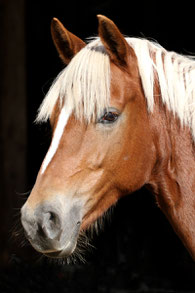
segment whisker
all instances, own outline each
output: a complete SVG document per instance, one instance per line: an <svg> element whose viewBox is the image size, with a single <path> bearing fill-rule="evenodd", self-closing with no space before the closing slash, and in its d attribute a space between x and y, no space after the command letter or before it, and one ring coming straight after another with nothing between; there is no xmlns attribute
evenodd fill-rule
<svg viewBox="0 0 195 293"><path fill-rule="evenodd" d="M22 196L25 195L29 195L31 192L31 190L30 190L26 192L21 192L15 191L16 195Z"/></svg>

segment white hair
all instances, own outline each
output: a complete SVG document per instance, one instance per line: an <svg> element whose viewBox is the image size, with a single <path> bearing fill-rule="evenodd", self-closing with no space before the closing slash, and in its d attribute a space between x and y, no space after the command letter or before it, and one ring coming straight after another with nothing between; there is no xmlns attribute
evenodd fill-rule
<svg viewBox="0 0 195 293"><path fill-rule="evenodd" d="M54 107L58 99L60 100L60 104L72 110L78 119L82 119L84 117L87 122L94 121L109 104L110 94L110 64L109 57L99 39L95 39L86 46L72 59L70 63L58 76L54 82L39 109L38 115L36 120L39 122L46 121L51 115Z"/></svg>
<svg viewBox="0 0 195 293"><path fill-rule="evenodd" d="M109 106L110 96L110 61L107 53L99 38L91 41L72 59L70 63L57 77L41 105L38 114L36 121L41 122L46 121L51 115L58 98L62 107L66 107L74 113L77 118L82 119L82 117L89 122L96 119L97 116L101 114L103 110ZM154 107L154 86L155 76L157 76L161 94L162 101L174 115L177 115L181 122L181 125L188 125L191 129L192 135L195 140L195 62L192 57L183 56L174 52L169 52L156 43L144 39L134 38L126 38L129 45L133 48L138 60L138 66L144 92L147 102L149 112L152 112Z"/></svg>

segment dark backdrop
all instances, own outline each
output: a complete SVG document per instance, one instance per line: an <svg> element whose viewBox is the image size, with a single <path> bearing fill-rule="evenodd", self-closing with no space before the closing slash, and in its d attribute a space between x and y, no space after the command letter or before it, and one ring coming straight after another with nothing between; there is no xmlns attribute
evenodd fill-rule
<svg viewBox="0 0 195 293"><path fill-rule="evenodd" d="M13 279L12 283L3 276L3 285L7 292L26 278L31 284L32 288L31 292L39 292L39 288L32 284L39 282L42 289L41 277L37 278L37 270L39 276L44 271L43 279L47 278L48 262L43 259L35 269L32 263L37 263L38 255L30 247L24 248L13 240L17 234L12 228L19 217L18 210L27 196L25 192L32 188L39 168L50 142L50 132L49 125L36 126L33 122L36 116L37 109L55 77L63 67L51 39L50 32L50 24L52 17L58 17L68 30L84 39L88 37L97 35L97 14L104 14L113 20L125 35L143 37L156 40L167 49L176 51L183 54L193 54L195 50L195 44L193 40L193 19L191 9L184 6L184 2L168 8L168 3L162 2L133 2L121 0L116 2L111 0L97 1L70 1L56 0L50 1L0 0L2 42L0 58L2 66L1 77L1 123L0 127L1 135L0 157L2 162L0 172L1 176L0 197L2 204L0 208L1 216L0 243L1 247L0 258L1 264L5 263L11 265L8 276ZM84 266L77 266L66 268L58 267L53 274L54 264L50 265L49 269L64 289L68 286L70 292L80 291L96 287L98 292L120 292L116 290L141 290L138 292L151 292L149 288L157 288L167 290L195 291L195 266L187 252L163 215L157 206L153 197L145 188L121 200L113 210L111 220L105 222L105 227L98 237L94 237L93 244L96 248L86 255L88 264ZM9 236L14 234L13 239Z"/></svg>

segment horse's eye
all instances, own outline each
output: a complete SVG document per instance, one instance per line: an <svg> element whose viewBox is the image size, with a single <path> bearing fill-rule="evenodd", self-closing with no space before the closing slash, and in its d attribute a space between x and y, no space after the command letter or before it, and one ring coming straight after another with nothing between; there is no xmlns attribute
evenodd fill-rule
<svg viewBox="0 0 195 293"><path fill-rule="evenodd" d="M99 122L102 123L112 123L116 121L119 115L119 113L115 112L114 112L108 111L110 112L105 112L103 116L101 118Z"/></svg>

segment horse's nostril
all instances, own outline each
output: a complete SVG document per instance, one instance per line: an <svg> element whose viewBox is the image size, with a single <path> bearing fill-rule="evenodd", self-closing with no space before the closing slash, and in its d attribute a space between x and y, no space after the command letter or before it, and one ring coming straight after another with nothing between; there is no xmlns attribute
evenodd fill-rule
<svg viewBox="0 0 195 293"><path fill-rule="evenodd" d="M77 223L78 227L81 223L79 220Z"/></svg>
<svg viewBox="0 0 195 293"><path fill-rule="evenodd" d="M59 217L56 213L52 211L47 211L49 212L46 212L42 214L43 222L43 223L56 224L56 225L59 224Z"/></svg>
<svg viewBox="0 0 195 293"><path fill-rule="evenodd" d="M55 213L51 212L49 212L49 216L50 214L49 219L49 220L54 222L56 220L56 216Z"/></svg>
<svg viewBox="0 0 195 293"><path fill-rule="evenodd" d="M40 224L38 224L37 227L37 231L38 235L45 238L46 235L48 238L48 232L45 226Z"/></svg>
<svg viewBox="0 0 195 293"><path fill-rule="evenodd" d="M45 212L40 212L38 216L39 219L37 223L38 228L37 231L38 235L43 238L50 239L56 239L60 237L61 231L61 224L60 217L55 212L51 211L47 211Z"/></svg>

